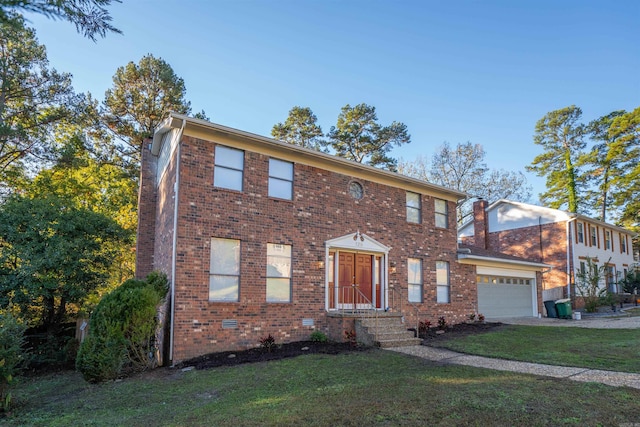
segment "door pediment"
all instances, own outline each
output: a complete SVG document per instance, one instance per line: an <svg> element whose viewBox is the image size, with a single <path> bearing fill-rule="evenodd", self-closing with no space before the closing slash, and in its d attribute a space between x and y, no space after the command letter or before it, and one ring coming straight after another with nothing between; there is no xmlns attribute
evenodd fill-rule
<svg viewBox="0 0 640 427"><path fill-rule="evenodd" d="M363 251L389 254L390 248L378 242L374 239L358 231L333 239L325 241L325 244L328 249L331 248L345 249L355 251Z"/></svg>

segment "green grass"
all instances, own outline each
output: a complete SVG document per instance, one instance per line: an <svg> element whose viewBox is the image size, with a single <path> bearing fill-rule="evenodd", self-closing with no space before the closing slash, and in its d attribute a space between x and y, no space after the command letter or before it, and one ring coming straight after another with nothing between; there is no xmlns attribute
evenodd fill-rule
<svg viewBox="0 0 640 427"><path fill-rule="evenodd" d="M508 325L498 330L486 333L453 338L434 343L434 345L469 354L547 364L640 373L640 329L596 329L561 327L525 326Z"/></svg>
<svg viewBox="0 0 640 427"><path fill-rule="evenodd" d="M0 424L11 426L268 426L488 426L575 426L618 425L640 421L640 390L610 387L593 383L583 383L453 365L441 365L394 352L373 350L336 356L312 355L272 362L188 372L161 370L121 381L95 385L84 382L78 373L64 373L21 381L13 391L18 404L10 418L0 419Z"/></svg>

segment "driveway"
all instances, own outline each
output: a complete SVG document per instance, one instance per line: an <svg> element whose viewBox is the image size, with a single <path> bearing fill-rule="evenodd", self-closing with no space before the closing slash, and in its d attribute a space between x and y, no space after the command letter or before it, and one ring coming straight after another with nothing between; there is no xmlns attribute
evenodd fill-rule
<svg viewBox="0 0 640 427"><path fill-rule="evenodd" d="M609 317L597 316L592 317L585 316L580 320L569 320L554 318L536 318L532 317L526 318L508 318L486 319L488 321L519 325L546 326L579 327L585 328L608 329L631 329L640 328L640 316L633 317L613 316Z"/></svg>

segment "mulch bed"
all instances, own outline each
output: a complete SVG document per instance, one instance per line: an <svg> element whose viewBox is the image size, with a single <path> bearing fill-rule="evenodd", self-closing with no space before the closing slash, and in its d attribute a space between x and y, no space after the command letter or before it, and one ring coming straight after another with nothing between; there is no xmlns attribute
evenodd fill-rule
<svg viewBox="0 0 640 427"><path fill-rule="evenodd" d="M233 366L248 363L262 362L294 357L306 354L324 354L335 355L369 350L369 348L345 342L340 343L329 342L300 341L296 342L276 345L270 351L265 348L259 347L241 351L229 351L209 354L178 363L175 368L180 369L191 367L198 369L208 369L223 366ZM426 335L422 336L426 345L437 340L445 340L450 338L473 334L484 333L503 326L503 323L490 323L464 323L447 326L444 333L438 333L436 328L431 328Z"/></svg>

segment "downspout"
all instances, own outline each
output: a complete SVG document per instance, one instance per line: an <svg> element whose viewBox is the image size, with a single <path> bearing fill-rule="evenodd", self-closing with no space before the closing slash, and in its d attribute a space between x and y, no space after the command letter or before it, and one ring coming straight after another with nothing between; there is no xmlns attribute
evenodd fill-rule
<svg viewBox="0 0 640 427"><path fill-rule="evenodd" d="M183 119L183 122L179 132L179 140L177 144L176 175L176 179L174 185L174 210L173 227L172 256L171 275L172 279L171 288L171 306L169 347L169 360L173 361L174 337L175 300L176 265L177 249L177 231L178 215L179 193L180 173L181 141L184 129L186 125L186 119Z"/></svg>
<svg viewBox="0 0 640 427"><path fill-rule="evenodd" d="M572 267L571 269L572 263L572 259L573 251L571 234L570 225L571 222L577 219L577 216L570 218L566 223L566 241L567 245L566 262L567 286L567 298L571 298L571 287Z"/></svg>

